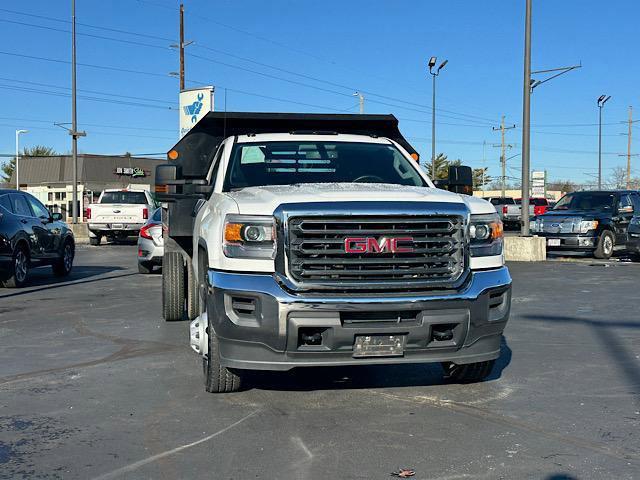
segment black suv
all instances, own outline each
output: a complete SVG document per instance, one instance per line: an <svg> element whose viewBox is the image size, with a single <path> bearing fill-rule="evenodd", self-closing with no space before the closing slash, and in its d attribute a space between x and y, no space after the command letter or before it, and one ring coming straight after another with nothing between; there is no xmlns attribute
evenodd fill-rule
<svg viewBox="0 0 640 480"><path fill-rule="evenodd" d="M537 217L532 224L532 232L547 238L547 251L570 251L591 253L597 258L609 259L617 246L624 249L628 239L628 229L634 214L640 214L640 194L636 191L619 190L617 191L585 191L569 193L560 199L551 210Z"/></svg>
<svg viewBox="0 0 640 480"><path fill-rule="evenodd" d="M15 190L0 189L0 283L6 287L20 287L26 284L30 267L51 265L56 276L67 276L72 268L75 250L73 233L65 223L61 221L61 215L57 213L52 214L38 199L27 193Z"/></svg>

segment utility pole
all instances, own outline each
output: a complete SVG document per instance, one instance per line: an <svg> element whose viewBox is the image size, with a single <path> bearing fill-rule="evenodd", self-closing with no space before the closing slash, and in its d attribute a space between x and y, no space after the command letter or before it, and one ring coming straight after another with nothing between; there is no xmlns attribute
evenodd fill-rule
<svg viewBox="0 0 640 480"><path fill-rule="evenodd" d="M501 198L504 198L506 196L505 191L506 169L506 148L512 148L512 144L505 144L505 131L510 129L514 129L516 125L512 125L508 127L505 126L505 117L503 114L501 121L500 127L493 127L494 131L501 130L501 143L499 146L501 147L501 154L500 158L501 168ZM494 145L492 146L497 147L498 145Z"/></svg>
<svg viewBox="0 0 640 480"><path fill-rule="evenodd" d="M532 0L526 0L525 25L524 60L523 99L522 143L522 161L521 208L522 228L521 232L522 236L529 236L529 199L530 191L529 186L530 164L530 97L532 85L531 82L531 46Z"/></svg>
<svg viewBox="0 0 640 480"><path fill-rule="evenodd" d="M15 149L16 153L15 168L16 190L20 190L19 175L19 137L21 134L28 133L28 130L20 129L21 130L16 130L15 135Z"/></svg>
<svg viewBox="0 0 640 480"><path fill-rule="evenodd" d="M359 92L355 92L353 95L358 97L359 101L359 112L360 114L364 114L364 99L365 99L363 94Z"/></svg>
<svg viewBox="0 0 640 480"><path fill-rule="evenodd" d="M76 27L75 0L72 0L72 127L69 133L72 137L73 178L72 203L72 224L78 224L78 182L77 139L82 136L86 136L86 132L78 132L77 128L76 75Z"/></svg>
<svg viewBox="0 0 640 480"><path fill-rule="evenodd" d="M632 115L632 106L629 106L628 129L628 140L627 163L627 175L626 188L629 190L631 187L631 152L632 130L632 126L633 122Z"/></svg>
<svg viewBox="0 0 640 480"><path fill-rule="evenodd" d="M180 91L183 91L185 88L185 79L184 56L184 49L185 45L184 36L184 5L180 3L180 31L179 48L180 64L179 68L180 86Z"/></svg>

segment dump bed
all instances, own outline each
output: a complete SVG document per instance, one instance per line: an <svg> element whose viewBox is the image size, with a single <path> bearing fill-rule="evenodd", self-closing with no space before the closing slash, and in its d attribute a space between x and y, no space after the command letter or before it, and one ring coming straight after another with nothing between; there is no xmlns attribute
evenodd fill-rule
<svg viewBox="0 0 640 480"><path fill-rule="evenodd" d="M398 120L392 115L324 114L290 113L214 112L210 112L197 123L168 153L169 162L179 167L181 176L185 180L196 180L205 178L218 147L226 137L241 135L271 133L316 133L327 132L343 134L355 134L389 138L399 144L417 159L417 153L398 130ZM185 198L170 202L168 210L168 235L190 254L190 247L193 225L193 208L197 200L193 198ZM185 184L183 192L188 192L189 186Z"/></svg>

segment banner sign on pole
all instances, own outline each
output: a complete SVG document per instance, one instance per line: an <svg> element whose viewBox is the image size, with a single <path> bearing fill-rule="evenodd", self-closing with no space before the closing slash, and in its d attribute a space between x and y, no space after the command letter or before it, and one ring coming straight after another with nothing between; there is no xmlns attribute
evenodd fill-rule
<svg viewBox="0 0 640 480"><path fill-rule="evenodd" d="M531 171L531 197L544 197L546 190L545 186L546 184L546 171Z"/></svg>
<svg viewBox="0 0 640 480"><path fill-rule="evenodd" d="M209 112L214 110L214 86L208 86L184 90L180 92L179 98L180 114L180 139L203 117Z"/></svg>

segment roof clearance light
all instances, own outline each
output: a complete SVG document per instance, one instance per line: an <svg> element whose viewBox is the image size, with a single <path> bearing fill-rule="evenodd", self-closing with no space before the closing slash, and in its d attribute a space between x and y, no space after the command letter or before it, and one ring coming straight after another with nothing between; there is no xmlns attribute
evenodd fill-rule
<svg viewBox="0 0 640 480"><path fill-rule="evenodd" d="M413 160L418 161L419 161L419 154L414 152L415 153L411 153L411 155L410 155Z"/></svg>
<svg viewBox="0 0 640 480"><path fill-rule="evenodd" d="M172 150L168 152L168 158L171 160L176 160L179 156L178 152L176 150Z"/></svg>

